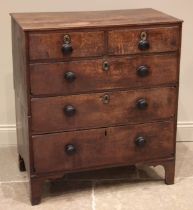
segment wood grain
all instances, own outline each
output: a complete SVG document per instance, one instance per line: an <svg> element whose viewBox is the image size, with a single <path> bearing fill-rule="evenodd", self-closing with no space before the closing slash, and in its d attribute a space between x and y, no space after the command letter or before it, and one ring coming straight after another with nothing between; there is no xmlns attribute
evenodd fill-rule
<svg viewBox="0 0 193 210"><path fill-rule="evenodd" d="M31 103L32 109L32 133L46 133L67 130L86 129L96 127L105 127L113 125L139 123L168 118L173 117L175 113L176 99L176 88L172 87L166 87L160 88L139 90L110 92L91 94L87 94L44 98L38 99L33 99ZM137 101L142 98L146 98L149 107L145 110L139 110L136 105ZM75 107L76 111L75 115L70 117L65 115L64 109L67 105L71 105ZM102 100L105 94L109 95L110 99L109 104L104 104Z"/></svg>
<svg viewBox="0 0 193 210"><path fill-rule="evenodd" d="M29 146L30 142L29 137L29 123L28 118L30 110L28 106L28 90L29 92L28 79L26 69L27 62L26 45L26 38L25 34L15 22L12 18L12 44L13 66L13 74L14 82L15 102L16 118L17 138L18 152L18 156L21 156L25 163L25 167L26 167L28 173L30 174L31 166L30 162L31 162L29 151Z"/></svg>
<svg viewBox="0 0 193 210"><path fill-rule="evenodd" d="M89 91L98 91L112 89L126 88L147 87L156 86L166 84L176 83L178 76L177 68L178 64L178 56L175 54L166 54L160 55L125 57L117 58L116 57L103 59L80 61L65 62L42 64L39 63L30 65L31 81L31 91L32 95L61 95L68 94L81 93ZM145 77L140 77L137 73L137 69L141 66L147 66L149 69L149 75ZM64 77L65 73L71 71L76 75L76 79L72 82L68 82ZM110 66L108 71L103 71L103 62L107 61Z"/></svg>
<svg viewBox="0 0 193 210"><path fill-rule="evenodd" d="M152 9L138 9L136 10L125 10L88 12L20 13L11 14L12 21L13 66L16 109L16 119L20 170L25 170L25 165L29 176L31 199L32 206L40 203L43 185L45 180L58 178L67 173L134 164L163 165L166 171L165 178L166 184L174 184L177 109L179 77L182 21L178 19ZM63 37L66 33L70 35L73 53L67 56L62 53ZM147 32L147 39L150 45L149 49L143 52L139 51L138 46L140 35L143 31ZM139 65L146 65L149 69L148 76L141 78L135 73ZM69 84L64 78L64 74L68 71L73 71L76 75L76 80ZM141 149L135 145L135 138L143 135L147 143ZM67 105L73 105L76 110L74 116L67 116L64 109ZM67 155L65 148L68 143L75 146L76 152L72 155ZM146 109L140 110L136 103L143 98L149 103ZM102 70L103 61L107 61L110 66L108 71ZM109 101L104 101L104 96L106 96Z"/></svg>
<svg viewBox="0 0 193 210"><path fill-rule="evenodd" d="M49 172L65 170L69 171L84 168L99 166L103 166L111 164L119 164L123 163L127 164L151 159L167 157L171 156L174 150L173 145L173 130L174 128L172 120L171 122L152 123L146 124L126 126L116 127L111 127L104 129L97 129L82 131L68 132L57 134L42 135L33 137L34 159L35 169L37 173ZM135 145L135 139L139 136L143 136L146 140L146 144L144 147L140 148ZM65 151L65 146L68 144L73 144L76 148L76 153L72 155L68 155Z"/></svg>
<svg viewBox="0 0 193 210"><path fill-rule="evenodd" d="M109 11L111 10L101 11L95 11L73 12L58 12L26 13L12 13L11 16L16 20L23 30L28 31L36 30L55 29L67 29L86 28L101 27L118 26L123 25L130 26L134 26L158 24L169 24L183 22L176 18L170 16L154 9L147 8L145 9L119 10Z"/></svg>
<svg viewBox="0 0 193 210"><path fill-rule="evenodd" d="M96 31L98 32L70 32L62 31L58 33L52 32L44 34L39 33L35 33L29 34L29 46L30 44L29 52L30 58L31 60L42 59L56 59L61 58L66 59L64 58L79 57L100 56L104 54L104 32ZM66 34L70 35L71 39L71 43L73 50L72 54L70 55L64 55L61 49L64 42L64 35L67 35Z"/></svg>
<svg viewBox="0 0 193 210"><path fill-rule="evenodd" d="M138 44L141 39L140 35L142 31L147 33L147 39L151 47L147 50L145 52L161 52L174 51L178 50L180 38L180 28L176 26L177 27L163 27L135 29L130 29L114 30L109 32L108 43L108 51L110 55L114 55L131 54L142 53L143 55L144 51L139 50L138 48Z"/></svg>

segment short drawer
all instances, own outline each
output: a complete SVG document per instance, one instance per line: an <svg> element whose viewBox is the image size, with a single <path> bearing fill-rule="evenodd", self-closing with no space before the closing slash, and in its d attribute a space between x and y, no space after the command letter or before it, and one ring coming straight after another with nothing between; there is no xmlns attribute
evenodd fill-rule
<svg viewBox="0 0 193 210"><path fill-rule="evenodd" d="M173 117L176 110L177 99L176 96L176 88L172 87L166 87L160 88L124 91L120 91L100 93L53 97L43 98L35 98L31 100L32 123L32 133L44 133L57 131L70 130L83 129L99 127L105 127L113 125L118 125L130 123L146 122L154 120L163 119Z"/></svg>
<svg viewBox="0 0 193 210"><path fill-rule="evenodd" d="M37 173L45 172L60 171L64 170L69 171L98 167L104 167L108 165L131 164L142 161L143 162L147 160L155 160L155 158L171 157L174 153L174 124L171 120L165 122L141 124L137 125L113 127L99 129L95 129L71 132L67 132L56 134L52 134L33 136L34 166Z"/></svg>
<svg viewBox="0 0 193 210"><path fill-rule="evenodd" d="M39 33L30 33L29 36L29 55L31 60L48 59L63 59L73 57L96 56L100 56L104 54L104 32L100 31L94 32L69 32L63 31L65 32L61 32L55 33L57 32Z"/></svg>
<svg viewBox="0 0 193 210"><path fill-rule="evenodd" d="M136 56L117 58L112 58L93 60L64 62L40 64L31 64L30 67L31 91L32 95L54 95L80 93L82 92L113 89L124 88L128 88L159 85L173 83L177 82L178 78L178 56L174 54L163 54L165 55Z"/></svg>
<svg viewBox="0 0 193 210"><path fill-rule="evenodd" d="M159 52L174 51L178 50L179 46L180 36L180 29L177 25L173 27L164 27L150 28L130 29L114 30L109 32L108 37L108 48L109 54L114 55L133 54L137 53L152 52Z"/></svg>

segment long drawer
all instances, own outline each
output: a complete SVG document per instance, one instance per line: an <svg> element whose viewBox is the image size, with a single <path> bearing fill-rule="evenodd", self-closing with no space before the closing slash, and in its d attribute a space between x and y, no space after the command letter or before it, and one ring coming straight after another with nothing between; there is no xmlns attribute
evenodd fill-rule
<svg viewBox="0 0 193 210"><path fill-rule="evenodd" d="M55 134L39 135L33 136L34 166L37 173L67 170L66 171L98 167L103 167L109 165L113 165L133 163L158 158L171 157L174 153L174 125L173 121L165 121L167 122L141 124L137 125L124 126L95 129L71 132L66 132Z"/></svg>
<svg viewBox="0 0 193 210"><path fill-rule="evenodd" d="M178 56L175 54L164 54L162 55L139 56L99 59L82 61L62 62L41 64L39 63L30 65L30 69L31 91L32 95L54 95L80 93L88 91L94 91L107 89L128 88L159 85L173 83L177 82L178 78Z"/></svg>
<svg viewBox="0 0 193 210"><path fill-rule="evenodd" d="M177 98L176 97L176 87L161 87L163 88L158 88L124 91L118 91L102 93L76 95L41 98L33 98L31 102L32 125L31 123L33 133L46 133L67 130L85 129L99 127L104 127L132 123L147 122L155 120L169 118L174 116L176 109Z"/></svg>

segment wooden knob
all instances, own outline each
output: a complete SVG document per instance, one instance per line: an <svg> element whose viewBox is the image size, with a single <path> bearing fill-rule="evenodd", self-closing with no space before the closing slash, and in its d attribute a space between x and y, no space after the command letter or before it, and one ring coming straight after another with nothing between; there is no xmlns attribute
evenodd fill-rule
<svg viewBox="0 0 193 210"><path fill-rule="evenodd" d="M76 76L74 72L66 72L64 78L65 76L66 81L71 82L73 82L76 78Z"/></svg>
<svg viewBox="0 0 193 210"><path fill-rule="evenodd" d="M136 146L140 147L144 147L146 143L146 141L144 137L140 136L141 137L137 137L135 140L135 142Z"/></svg>
<svg viewBox="0 0 193 210"><path fill-rule="evenodd" d="M66 115L66 116L70 117L74 115L75 115L76 111L76 109L71 105L67 105L64 109L64 111Z"/></svg>
<svg viewBox="0 0 193 210"><path fill-rule="evenodd" d="M149 73L149 68L146 66L140 66L137 70L137 72L138 76L142 77L146 77Z"/></svg>
<svg viewBox="0 0 193 210"><path fill-rule="evenodd" d="M146 99L140 99L137 101L137 105L138 109L144 110L145 109L148 107L148 103L147 103Z"/></svg>
<svg viewBox="0 0 193 210"><path fill-rule="evenodd" d="M68 155L72 155L76 153L76 147L72 144L67 144L65 147L65 151Z"/></svg>
<svg viewBox="0 0 193 210"><path fill-rule="evenodd" d="M73 48L72 48L71 44L63 44L62 46L62 50L63 54L68 55L69 55L73 52Z"/></svg>
<svg viewBox="0 0 193 210"><path fill-rule="evenodd" d="M138 48L143 51L148 50L150 47L150 45L148 41L146 40L140 40L139 45L138 43Z"/></svg>

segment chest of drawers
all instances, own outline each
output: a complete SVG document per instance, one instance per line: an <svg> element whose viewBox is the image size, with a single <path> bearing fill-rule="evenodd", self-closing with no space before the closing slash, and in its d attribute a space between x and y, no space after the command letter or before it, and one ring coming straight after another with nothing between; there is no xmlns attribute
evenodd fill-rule
<svg viewBox="0 0 193 210"><path fill-rule="evenodd" d="M38 204L41 199L41 190L45 180L61 177L66 173L126 165L144 164L151 165L162 165L165 169L165 180L166 184L174 183L175 159L175 149L178 91L180 54L182 21L152 9L87 12L57 13L21 13L11 14L12 20L13 67L16 109L16 116L19 162L20 171L27 170L30 182L31 200L32 204Z"/></svg>

